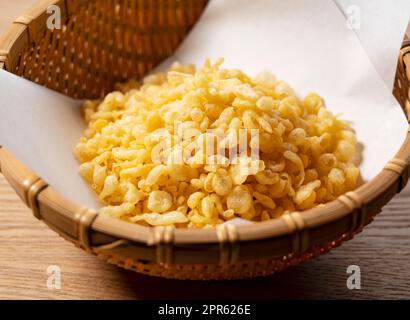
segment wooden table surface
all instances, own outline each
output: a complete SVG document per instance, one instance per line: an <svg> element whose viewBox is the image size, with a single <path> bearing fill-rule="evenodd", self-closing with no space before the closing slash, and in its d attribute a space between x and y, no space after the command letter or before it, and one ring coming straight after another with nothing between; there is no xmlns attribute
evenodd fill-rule
<svg viewBox="0 0 410 320"><path fill-rule="evenodd" d="M393 200L360 235L329 253L314 260L272 276L260 279L224 282L201 282L168 280L149 277L130 272L108 264L78 249L58 236L41 222L36 220L15 194L4 178L0 174L0 299L160 299L225 298L229 299L304 298L310 299L357 298L361 299L378 298L410 298L410 187ZM0 0L0 32L20 13L36 0ZM358 265L361 270L361 290L349 290L345 284L348 277L346 270L349 265ZM61 268L61 289L47 289L47 267L54 264Z"/></svg>

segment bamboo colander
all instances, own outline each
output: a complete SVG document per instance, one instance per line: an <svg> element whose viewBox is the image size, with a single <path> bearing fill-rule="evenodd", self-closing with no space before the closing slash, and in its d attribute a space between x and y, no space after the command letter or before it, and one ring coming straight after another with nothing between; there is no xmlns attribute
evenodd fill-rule
<svg viewBox="0 0 410 320"><path fill-rule="evenodd" d="M19 162L6 149L0 149L0 170L21 198L32 210L35 217L42 220L60 235L85 250L124 268L151 275L182 279L228 279L254 277L271 274L319 255L339 245L361 231L393 196L402 190L408 180L410 159L410 131L398 153L373 180L327 204L300 213L296 212L278 219L242 226L222 226L214 230L175 229L167 227L149 228L98 215L93 211L79 206L57 192L43 180ZM113 89L115 83L135 76L142 77L163 59L172 54L201 14L206 4L207 0L69 0L49 1L42 2L16 20L0 41L0 67L8 71L75 98L98 98ZM408 116L409 114L410 44L401 50L395 84L394 93ZM62 28L52 31L46 28L47 6L55 4L61 8Z"/></svg>

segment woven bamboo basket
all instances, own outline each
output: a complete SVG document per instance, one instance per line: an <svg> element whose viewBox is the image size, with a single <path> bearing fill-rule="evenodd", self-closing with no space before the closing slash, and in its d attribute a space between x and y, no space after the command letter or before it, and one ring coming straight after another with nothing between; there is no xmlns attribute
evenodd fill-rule
<svg viewBox="0 0 410 320"><path fill-rule="evenodd" d="M175 229L168 227L149 228L102 216L65 198L38 176L19 162L4 148L0 149L0 170L20 197L32 210L35 217L43 221L60 235L81 248L111 263L142 273L162 277L184 279L235 279L267 275L312 258L330 250L361 231L393 196L402 190L408 181L410 158L410 130L404 143L396 155L373 180L327 204L302 212L296 212L278 219L238 227L224 225L214 230ZM112 90L116 82L124 81L131 77L142 77L166 57L172 54L201 14L206 4L207 0L70 0L48 1L42 2L16 20L0 40L0 68L75 98L97 98ZM394 92L407 115L410 115L409 87L410 71L410 42L401 49ZM52 31L46 28L47 6L55 4L61 8L62 28Z"/></svg>

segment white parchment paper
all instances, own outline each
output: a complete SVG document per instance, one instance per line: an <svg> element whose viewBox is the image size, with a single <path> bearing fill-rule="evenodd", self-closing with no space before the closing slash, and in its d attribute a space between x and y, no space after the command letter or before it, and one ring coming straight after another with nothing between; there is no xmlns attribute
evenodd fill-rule
<svg viewBox="0 0 410 320"><path fill-rule="evenodd" d="M377 72L382 78L389 89L393 88L396 71L397 62L395 58L398 54L402 43L404 30L406 30L409 21L410 13L410 1L406 0L396 0L392 1L386 0L335 0L337 4L359 38L361 45L368 55Z"/></svg>
<svg viewBox="0 0 410 320"><path fill-rule="evenodd" d="M383 46L367 46L362 43L356 32L347 28L343 11L335 2L327 0L212 0L198 23L176 53L158 68L163 69L175 60L201 65L205 58L225 57L225 66L239 68L252 75L263 70L269 70L290 84L301 97L311 91L317 92L325 99L328 109L343 114L342 118L351 122L363 147L360 168L363 179L367 181L379 173L387 161L391 159L404 141L407 129L407 122L388 85L389 76L384 78L380 68L388 71L384 74L394 74L399 48L404 32L400 27L408 17L401 14L389 23L398 25L391 29L394 34L382 32L383 25L371 24L372 33ZM71 99L8 73L0 70L0 144L10 150L16 157L41 176L64 195L82 205L96 209L100 206L95 195L79 176L77 169L78 165L71 151L82 134L84 124L79 111L80 101ZM391 12L403 12L398 1L378 1L381 10L387 6ZM373 59L372 55L383 59Z"/></svg>
<svg viewBox="0 0 410 320"><path fill-rule="evenodd" d="M78 163L73 154L73 148L82 135L85 125L80 112L81 101L75 100L4 71L0 69L0 145L6 148L28 167L34 171L67 198L90 208L98 208L100 205L97 198L92 190L78 174Z"/></svg>

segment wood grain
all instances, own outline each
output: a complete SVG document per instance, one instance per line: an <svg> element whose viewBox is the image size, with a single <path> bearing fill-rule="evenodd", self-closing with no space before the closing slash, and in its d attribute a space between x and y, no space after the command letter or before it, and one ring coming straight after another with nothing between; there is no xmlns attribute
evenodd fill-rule
<svg viewBox="0 0 410 320"><path fill-rule="evenodd" d="M303 298L312 299L357 298L361 299L378 298L410 298L410 187L392 201L364 232L335 250L312 261L270 277L252 280L216 282L175 281L148 277L124 270L101 261L95 257L81 251L58 236L41 222L36 220L0 174L0 299L179 299L205 298L220 299L268 299ZM36 0L2 0L0 4L0 32L16 16ZM353 264L360 266L362 277L362 290L349 290L346 286L347 275L346 268ZM47 268L51 265L58 265L61 269L61 290L51 290L47 289Z"/></svg>

